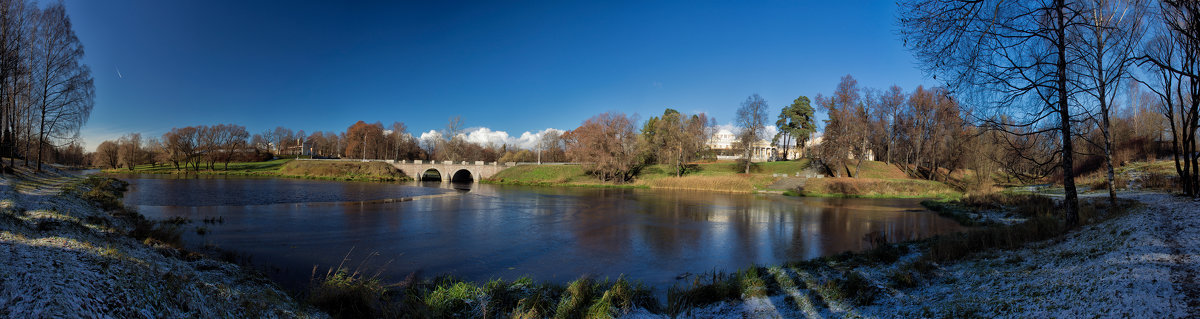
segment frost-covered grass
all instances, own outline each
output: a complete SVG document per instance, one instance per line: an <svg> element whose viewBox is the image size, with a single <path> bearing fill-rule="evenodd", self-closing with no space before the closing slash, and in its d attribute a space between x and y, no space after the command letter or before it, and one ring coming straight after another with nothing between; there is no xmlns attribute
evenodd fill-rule
<svg viewBox="0 0 1200 319"><path fill-rule="evenodd" d="M511 281L496 279L482 284L444 276L418 282L411 276L402 283L387 285L371 276L364 276L358 271L351 272L339 266L340 271L332 271L314 280L309 299L313 304L337 316L351 318L390 317L475 318L614 318L635 313L660 312L658 304L648 289L641 285L624 279L598 281L586 276L564 285L537 283L527 277Z"/></svg>
<svg viewBox="0 0 1200 319"><path fill-rule="evenodd" d="M16 176L7 175L0 178L0 249L0 307L0 317L145 317L168 318L217 317L326 317L321 313L306 309L270 282L235 265L211 260L167 246L146 244L128 235L137 224L136 214L104 200L113 198L119 204L119 183L103 178L80 178L48 167L40 174L18 166Z"/></svg>

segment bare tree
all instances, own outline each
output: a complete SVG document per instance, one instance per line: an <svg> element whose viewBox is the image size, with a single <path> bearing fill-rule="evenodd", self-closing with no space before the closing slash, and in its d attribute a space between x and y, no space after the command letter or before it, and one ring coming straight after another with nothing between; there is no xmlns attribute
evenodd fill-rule
<svg viewBox="0 0 1200 319"><path fill-rule="evenodd" d="M820 158L824 164L828 166L834 176L840 176L845 168L847 159L853 155L859 160L852 177L858 177L858 169L861 165L861 161L867 154L869 124L866 111L857 82L851 75L845 75L840 81L832 96L828 97L820 95L816 98L818 106L827 112L828 118L825 122L825 128L822 142L820 146Z"/></svg>
<svg viewBox="0 0 1200 319"><path fill-rule="evenodd" d="M741 107L737 110L736 121L740 129L738 136L737 134L738 141L741 146L745 163L745 173L749 175L751 166L754 149L754 145L765 137L765 126L768 120L767 116L767 111L769 107L766 100L756 93L750 96L741 103Z"/></svg>
<svg viewBox="0 0 1200 319"><path fill-rule="evenodd" d="M1196 197L1200 197L1200 156L1197 151L1197 129L1200 125L1200 2L1192 1L1173 1L1165 0L1159 2L1155 36L1146 44L1145 55L1142 62L1147 68L1148 73L1147 80L1139 80L1160 98L1159 112L1165 116L1173 137L1171 143L1176 169L1184 193Z"/></svg>
<svg viewBox="0 0 1200 319"><path fill-rule="evenodd" d="M1113 138L1111 132L1111 117L1113 105L1122 81L1129 76L1128 69L1135 62L1137 51L1140 47L1143 30L1142 18L1147 6L1140 0L1089 0L1080 3L1085 13L1083 27L1070 30L1072 59L1078 62L1077 73L1079 91L1084 93L1091 99L1080 99L1086 105L1090 104L1095 106L1100 117L1097 121L1102 135L1101 147L1106 166L1106 173L1110 202L1115 204L1116 198L1113 156Z"/></svg>
<svg viewBox="0 0 1200 319"><path fill-rule="evenodd" d="M587 120L579 127L563 135L566 146L566 154L572 161L584 163L587 169L602 180L609 181L625 182L632 178L638 166L637 159L637 138L634 132L633 120L624 114L618 113L603 113Z"/></svg>
<svg viewBox="0 0 1200 319"><path fill-rule="evenodd" d="M236 154L245 148L249 134L246 129L242 126L231 124L223 124L212 127L217 131L216 141L219 151L219 156L224 165L223 169L228 171L228 164L234 159Z"/></svg>
<svg viewBox="0 0 1200 319"><path fill-rule="evenodd" d="M682 176L687 164L697 157L708 138L707 131L708 119L705 114L687 115L672 109L666 109L661 118L653 117L647 121L642 133L644 142L658 163L671 165L676 176ZM539 145L539 155L541 150Z"/></svg>
<svg viewBox="0 0 1200 319"><path fill-rule="evenodd" d="M33 26L38 14L37 6L28 4L24 1L2 1L0 5L0 156L9 156L9 166L14 165L14 160L22 153L19 148L22 140L28 141L30 126L30 110L33 106L33 93L32 59L34 48L32 41ZM28 164L28 148L26 144L23 156ZM20 136L23 132L24 138Z"/></svg>
<svg viewBox="0 0 1200 319"><path fill-rule="evenodd" d="M1074 171L1073 125L1079 112L1070 107L1075 87L1068 83L1070 74L1068 32L1084 23L1085 15L1068 5L1065 0L910 0L901 2L900 25L906 46L912 50L928 71L959 93L975 93L976 105L986 105L998 113L1003 112L1015 121L998 121L999 116L986 116L990 125L1011 131L1018 127L1035 127L1052 121L1056 124L1047 129L1057 131L1061 140L1060 161L1065 194L1063 219L1070 228L1078 225L1078 200ZM1047 131L1030 131L1037 135Z"/></svg>
<svg viewBox="0 0 1200 319"><path fill-rule="evenodd" d="M136 165L140 164L142 157L142 150L141 133L130 133L118 139L119 155L119 161L125 165L127 169L131 171L135 169Z"/></svg>
<svg viewBox="0 0 1200 319"><path fill-rule="evenodd" d="M164 156L166 152L163 147L161 140L151 137L146 141L144 149L145 150L143 160L145 162L151 163L152 167L156 167L161 162L165 162Z"/></svg>
<svg viewBox="0 0 1200 319"><path fill-rule="evenodd" d="M292 130L281 126L279 126L265 135L269 135L270 142L274 143L276 149L274 154L279 155L290 154L290 147L294 145L295 134Z"/></svg>
<svg viewBox="0 0 1200 319"><path fill-rule="evenodd" d="M168 157L178 171L181 167L186 170L188 164L196 164L192 167L198 170L198 164L194 161L200 148L197 137L199 130L195 127L186 127L182 128L174 128L164 134L162 138L165 150L169 153Z"/></svg>
<svg viewBox="0 0 1200 319"><path fill-rule="evenodd" d="M895 163L892 157L893 152L896 147L896 142L900 133L899 128L896 124L896 120L905 110L905 103L906 97L902 90L899 86L893 85L886 91L879 96L879 104L875 111L879 114L880 122L884 124L885 128L884 140L886 147L886 161L891 164Z"/></svg>
<svg viewBox="0 0 1200 319"><path fill-rule="evenodd" d="M93 158L93 165L102 167L115 168L119 166L120 162L119 147L117 143L110 141L104 141L98 146Z"/></svg>
<svg viewBox="0 0 1200 319"><path fill-rule="evenodd" d="M78 134L79 128L87 121L93 106L94 87L90 69L81 63L84 52L82 44L75 35L62 3L55 3L42 10L37 19L35 36L33 41L36 51L34 74L38 109L38 170L41 170L43 148L55 140L75 138Z"/></svg>

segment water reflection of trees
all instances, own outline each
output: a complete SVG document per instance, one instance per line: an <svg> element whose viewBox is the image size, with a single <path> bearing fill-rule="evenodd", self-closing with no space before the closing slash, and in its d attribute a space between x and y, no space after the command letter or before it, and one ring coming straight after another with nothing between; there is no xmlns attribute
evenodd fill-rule
<svg viewBox="0 0 1200 319"><path fill-rule="evenodd" d="M894 242L926 237L937 233L959 229L954 223L925 212L912 212L915 202L910 200L887 200L820 198L785 198L760 195L649 191L635 193L635 201L638 205L638 213L650 216L649 222L637 224L639 237L659 256L671 258L681 255L696 255L695 250L703 250L722 258L768 262L806 259L846 251L855 251L871 248L872 243L863 238L869 234L877 234L889 242Z"/></svg>

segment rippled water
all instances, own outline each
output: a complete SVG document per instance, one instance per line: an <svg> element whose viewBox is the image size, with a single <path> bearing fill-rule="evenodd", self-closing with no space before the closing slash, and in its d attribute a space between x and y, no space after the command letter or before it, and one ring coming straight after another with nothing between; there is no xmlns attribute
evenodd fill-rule
<svg viewBox="0 0 1200 319"><path fill-rule="evenodd" d="M210 244L251 256L254 263L277 269L269 274L292 288L307 282L314 265L336 265L352 249L350 265L356 265L369 253L378 252L366 268L382 269L385 279L398 281L414 271L423 275L450 274L467 279L516 278L525 274L541 280L565 282L585 274L614 278L621 273L660 289L675 283L677 275L771 264L869 248L868 233L895 241L921 238L962 229L958 224L923 209L915 199L866 199L798 198L780 196L634 189L610 189L469 185L470 191L456 190L444 184L393 184L262 178L165 178L158 176L123 176L133 185L125 201L151 218L187 217L195 221L189 229L199 226L202 219L220 217L224 223L209 225L205 236L189 230L184 239L190 245ZM387 202L380 200L414 197L413 201Z"/></svg>

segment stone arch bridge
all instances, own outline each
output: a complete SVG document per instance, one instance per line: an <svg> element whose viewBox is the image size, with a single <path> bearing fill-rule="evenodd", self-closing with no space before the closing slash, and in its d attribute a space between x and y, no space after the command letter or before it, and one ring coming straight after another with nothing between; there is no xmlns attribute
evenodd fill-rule
<svg viewBox="0 0 1200 319"><path fill-rule="evenodd" d="M500 171L513 166L528 164L511 162L504 163L476 161L439 161L405 160L400 161L390 160L362 160L340 159L313 159L314 161L383 162L390 164L409 176L419 180L425 180L426 173L436 173L438 180L445 182L471 182L476 183L481 180L492 176Z"/></svg>
<svg viewBox="0 0 1200 319"><path fill-rule="evenodd" d="M427 173L436 172L443 182L477 182L483 179L488 178L502 170L519 164L516 163L506 163L475 161L433 161L413 160L397 161L387 160L387 162L411 177L418 180L424 179Z"/></svg>

